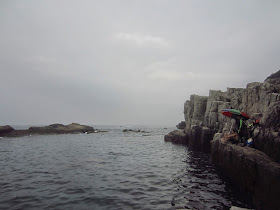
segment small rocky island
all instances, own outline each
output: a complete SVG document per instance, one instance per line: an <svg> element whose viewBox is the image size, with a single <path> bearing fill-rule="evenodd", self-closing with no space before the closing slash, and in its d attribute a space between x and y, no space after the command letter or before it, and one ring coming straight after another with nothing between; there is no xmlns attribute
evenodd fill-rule
<svg viewBox="0 0 280 210"><path fill-rule="evenodd" d="M0 126L0 137L15 137L33 135L40 135L61 134L65 134L86 133L93 133L96 131L93 127L85 125L81 125L77 123L72 123L68 125L58 124L52 124L47 126L39 127L30 127L29 129L25 130L16 130L12 127L8 125L4 126Z"/></svg>
<svg viewBox="0 0 280 210"><path fill-rule="evenodd" d="M246 88L229 88L224 92L217 90L210 90L208 96L191 95L190 100L187 100L184 105L184 112L185 124L182 122L177 126L178 130L173 131L165 136L165 141L169 141L188 145L189 149L211 153L211 160L215 164L226 174L235 185L246 192L251 196L255 209L280 209L280 199L278 198L280 194L280 70L267 78L263 83L257 82L249 83ZM226 117L220 113L221 109L232 108L245 112L253 118L255 116L261 116L259 125L252 130L253 144L253 148L245 146L241 144L233 144L230 142L222 142L221 139L230 129L231 123L230 118Z"/></svg>

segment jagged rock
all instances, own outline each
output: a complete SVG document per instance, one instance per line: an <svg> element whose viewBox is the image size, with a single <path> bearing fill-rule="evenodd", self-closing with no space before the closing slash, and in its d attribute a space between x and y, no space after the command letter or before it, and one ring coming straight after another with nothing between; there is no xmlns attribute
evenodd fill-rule
<svg viewBox="0 0 280 210"><path fill-rule="evenodd" d="M214 135L218 138L212 141L212 162L221 167L230 179L238 186L243 189L244 189L252 195L253 202L257 209L278 209L280 204L278 197L280 193L280 164L275 162L263 152L249 147L241 147L241 146L229 143L222 143L219 139L218 135Z"/></svg>
<svg viewBox="0 0 280 210"><path fill-rule="evenodd" d="M257 114L254 113L261 113L262 117L260 123L264 129L255 136L256 132L253 132L253 136L256 140L255 147L269 155L275 160L280 162L280 153L275 148L280 141L279 136L275 136L268 135L273 128L273 132L279 132L280 122L280 71L274 74L273 74L262 83L256 82L249 83L246 88L227 88L227 91L223 92L219 90L209 90L209 96L202 96L192 95L189 100L186 101L184 105L184 114L186 126L185 133L190 136L190 147L196 150L200 148L203 144L200 143L202 138L206 141L202 134L197 134L197 132L202 132L202 127L209 127L211 135L205 135L209 137L208 142L210 142L216 132L222 133L226 130L230 130L231 120L220 113L221 110L227 108L232 108L237 109L246 113L250 116ZM193 125L200 126L200 128L196 127L192 127ZM201 131L193 130L193 129L198 129ZM199 140L192 138L198 138Z"/></svg>
<svg viewBox="0 0 280 210"><path fill-rule="evenodd" d="M5 125L7 126L0 126L0 135L4 135L12 132L13 130L14 132L14 128L13 128L9 125Z"/></svg>
<svg viewBox="0 0 280 210"><path fill-rule="evenodd" d="M268 77L267 78L265 81L275 85L279 85L280 83L280 79L279 81L280 75L280 70L277 72L272 74Z"/></svg>
<svg viewBox="0 0 280 210"><path fill-rule="evenodd" d="M173 131L168 134L164 136L164 139L165 141L179 144L186 144L190 143L188 141L188 137L184 132L183 130L175 130Z"/></svg>
<svg viewBox="0 0 280 210"><path fill-rule="evenodd" d="M251 194L257 209L279 209L280 201L277 196L280 194L280 106L280 70L267 78L263 83L257 82L250 83L244 88L227 88L227 91L223 92L219 90L209 90L209 97L203 96L191 95L190 99L184 103L184 115L186 126L184 133L189 144L189 149L196 150L207 151L211 150L211 155L213 163L217 164L239 187L245 189ZM226 108L233 108L244 112L251 116L253 120L261 119L259 125L254 124L249 128L253 139L253 145L255 149L238 145L221 143L220 139L226 131L229 131L232 124L231 119L221 114L220 111ZM165 137L165 140L175 139L180 135L173 132L171 136ZM213 139L212 143L210 148L210 141Z"/></svg>
<svg viewBox="0 0 280 210"><path fill-rule="evenodd" d="M185 129L186 128L186 124L185 121L181 121L178 125L175 126L179 129Z"/></svg>

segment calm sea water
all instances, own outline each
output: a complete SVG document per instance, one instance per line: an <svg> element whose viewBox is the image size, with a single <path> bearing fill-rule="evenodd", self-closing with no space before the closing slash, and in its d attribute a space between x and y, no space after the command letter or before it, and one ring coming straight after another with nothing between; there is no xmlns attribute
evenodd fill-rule
<svg viewBox="0 0 280 210"><path fill-rule="evenodd" d="M172 130L160 128L140 128L148 133L126 133L122 132L123 127L107 127L108 133L78 134L33 136L14 138L0 138L0 209L176 209L181 208L204 209L228 209L233 205L248 207L248 204L239 198L217 172L215 168L210 162L210 157L206 154L188 151L185 146L164 142L163 136Z"/></svg>

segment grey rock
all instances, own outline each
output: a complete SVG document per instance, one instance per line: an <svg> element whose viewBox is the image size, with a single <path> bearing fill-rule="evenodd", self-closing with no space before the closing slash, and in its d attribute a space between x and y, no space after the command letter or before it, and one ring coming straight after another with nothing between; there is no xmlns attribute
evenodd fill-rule
<svg viewBox="0 0 280 210"><path fill-rule="evenodd" d="M257 209L278 209L280 202L278 198L280 191L280 164L275 162L268 156L264 152L248 147L241 147L241 146L229 143L223 143L219 140L218 135L216 139L212 141L212 152L211 154L212 162L219 166L236 185L245 190L249 192L252 196L253 202Z"/></svg>
<svg viewBox="0 0 280 210"><path fill-rule="evenodd" d="M182 130L175 130L173 131L168 134L164 136L164 140L167 142L171 142L177 144L183 144L188 145L189 141L189 139L186 133Z"/></svg>
<svg viewBox="0 0 280 210"><path fill-rule="evenodd" d="M184 115L186 124L185 133L188 140L189 149L205 151L211 151L211 155L212 161L222 169L233 182L250 193L257 209L277 209L280 205L280 201L277 197L280 193L280 109L280 70L266 79L263 83L259 82L254 82L250 83L244 88L227 88L227 91L213 90L209 90L209 96L201 96L193 95L184 104ZM229 131L232 124L231 119L221 114L220 111L226 108L232 108L237 109L246 113L254 120L260 119L259 125L254 124L249 127L250 134L253 139L253 144L254 148L246 147L229 143L222 143L220 140L226 131ZM249 125L250 120L246 121Z"/></svg>
<svg viewBox="0 0 280 210"><path fill-rule="evenodd" d="M186 128L186 124L185 121L181 121L178 125L175 126L179 129L185 129Z"/></svg>
<svg viewBox="0 0 280 210"><path fill-rule="evenodd" d="M279 143L279 134L277 137L267 134L271 131L280 133L279 129L280 125L280 71L279 71L267 78L263 83L259 82L254 82L250 83L244 88L227 88L227 91L213 90L209 90L209 96L205 96L191 95L189 100L184 103L184 115L186 126L185 131L190 137L189 141L190 141L191 148L198 150L200 146L202 151L202 144L197 142L193 144L192 141L197 141L193 138L205 139L208 135L210 143L216 132L222 133L226 130L230 130L231 123L230 118L226 117L220 113L221 110L227 108L233 108L244 112L256 119L261 118L260 125L265 130L261 132L252 131L253 137L256 138L256 142L255 147L269 155L276 160L280 161L274 147ZM202 127L207 127L211 130L210 135L203 134L202 131ZM193 125L200 126L201 128L193 127ZM197 131L198 128L201 131Z"/></svg>

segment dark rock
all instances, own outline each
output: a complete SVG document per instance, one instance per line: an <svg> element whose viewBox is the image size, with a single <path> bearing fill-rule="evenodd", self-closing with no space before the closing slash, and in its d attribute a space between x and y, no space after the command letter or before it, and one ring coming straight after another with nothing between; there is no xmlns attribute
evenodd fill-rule
<svg viewBox="0 0 280 210"><path fill-rule="evenodd" d="M81 125L77 123L71 123L73 124L66 125L66 126L62 124L52 124L48 126L40 127L31 127L27 130L31 132L31 133L46 134L50 134L55 133L53 134L66 133L83 133L88 132L86 133L93 132L94 132L94 128L85 125Z"/></svg>
<svg viewBox="0 0 280 210"><path fill-rule="evenodd" d="M141 129L136 130L130 129L124 129L123 132L132 132L141 133L139 132L144 133L148 133L150 132L144 131L139 130Z"/></svg>
<svg viewBox="0 0 280 210"><path fill-rule="evenodd" d="M173 131L168 134L164 136L164 140L168 142L170 142L178 144L186 144L186 146L189 142L188 136L183 132L185 131L179 130L175 130Z"/></svg>
<svg viewBox="0 0 280 210"><path fill-rule="evenodd" d="M14 131L14 128L10 127L12 126L7 125L5 126L0 126L0 136L3 135L9 134L10 133Z"/></svg>
<svg viewBox="0 0 280 210"><path fill-rule="evenodd" d="M229 143L223 143L218 139L212 141L212 162L221 167L230 179L238 186L242 189L244 189L251 194L253 201L257 209L278 209L280 204L278 197L280 193L280 164L275 162L268 156L265 153L249 147L241 147L241 146Z"/></svg>
<svg viewBox="0 0 280 210"><path fill-rule="evenodd" d="M13 137L30 135L37 134L37 135L56 134L61 134L84 133L92 133L94 132L94 128L85 125L81 125L77 123L71 123L73 124L66 125L66 126L62 124L52 124L48 126L38 127L31 127L27 130L12 130L9 132L7 132L1 136Z"/></svg>
<svg viewBox="0 0 280 210"><path fill-rule="evenodd" d="M210 141L212 140L215 133L216 132L207 127L204 127L196 125L192 125L190 129L186 129L185 132L189 137L189 149L196 151L210 152L211 150L211 146Z"/></svg>
<svg viewBox="0 0 280 210"><path fill-rule="evenodd" d="M181 121L178 125L175 126L179 129L185 129L186 128L186 124L185 121Z"/></svg>
<svg viewBox="0 0 280 210"><path fill-rule="evenodd" d="M269 79L274 79L278 78L279 80L280 76L280 70L276 71L278 72L272 74L268 77L266 78Z"/></svg>

